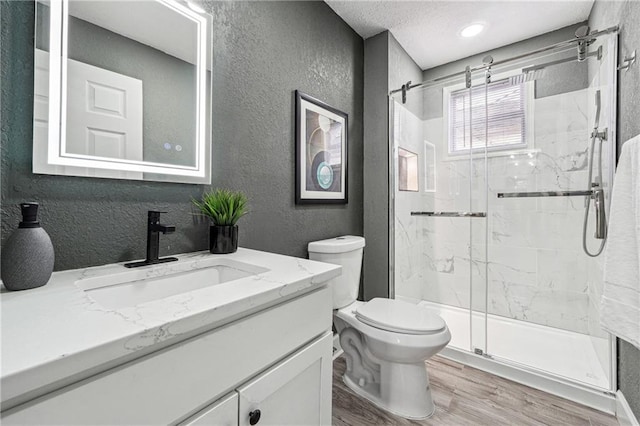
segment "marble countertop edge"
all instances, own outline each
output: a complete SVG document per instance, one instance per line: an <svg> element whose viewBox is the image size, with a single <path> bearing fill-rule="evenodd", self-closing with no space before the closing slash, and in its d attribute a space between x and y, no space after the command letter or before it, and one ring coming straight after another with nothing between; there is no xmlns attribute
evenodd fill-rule
<svg viewBox="0 0 640 426"><path fill-rule="evenodd" d="M317 288L340 274L341 268L336 265L325 264L304 259L240 248L235 254L225 255L227 259L255 264L270 270L245 279L199 289L162 299L120 309L104 309L75 285L79 280L124 273L121 263L89 268L57 272L47 286L25 292L3 292L0 297L3 308L2 367L0 381L3 405L12 406L11 401L56 384L64 386L68 380L76 381L99 372L221 326L245 316ZM178 255L179 263L210 259L216 256L205 251ZM26 324L20 318L46 301L50 302ZM55 335L66 336L70 335L55 341ZM66 326L67 330L63 334L58 330Z"/></svg>

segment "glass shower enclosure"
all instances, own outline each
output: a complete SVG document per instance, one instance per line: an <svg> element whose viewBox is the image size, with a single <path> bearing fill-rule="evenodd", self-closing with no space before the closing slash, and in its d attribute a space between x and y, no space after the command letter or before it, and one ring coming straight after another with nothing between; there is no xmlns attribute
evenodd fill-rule
<svg viewBox="0 0 640 426"><path fill-rule="evenodd" d="M615 161L616 67L617 33L613 29L577 48L575 43L494 64L488 63L444 80L426 82L390 95L390 144L392 237L391 242L391 294L396 298L418 303L441 315L451 330L452 340L447 350L461 351L594 390L610 393L615 387L614 348L611 337L599 328L599 301L601 293L603 256L595 256L604 240L595 233L607 215ZM583 239L584 211L589 212Z"/></svg>

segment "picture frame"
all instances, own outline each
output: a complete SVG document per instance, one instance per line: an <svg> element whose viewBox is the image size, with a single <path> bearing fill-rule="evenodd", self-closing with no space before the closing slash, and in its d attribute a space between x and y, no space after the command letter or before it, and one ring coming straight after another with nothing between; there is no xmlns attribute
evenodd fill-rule
<svg viewBox="0 0 640 426"><path fill-rule="evenodd" d="M295 154L296 158L295 175L295 200L296 204L348 204L348 163L347 159L348 149L348 114L337 109L315 98L296 90L295 95Z"/></svg>

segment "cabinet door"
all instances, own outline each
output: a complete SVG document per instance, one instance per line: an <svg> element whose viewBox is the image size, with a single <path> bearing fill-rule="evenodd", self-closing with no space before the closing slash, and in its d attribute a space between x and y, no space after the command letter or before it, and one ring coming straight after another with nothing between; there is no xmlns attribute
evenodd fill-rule
<svg viewBox="0 0 640 426"><path fill-rule="evenodd" d="M238 394L234 392L231 394L222 398L187 420L179 425L181 426L233 426L237 425L238 419Z"/></svg>
<svg viewBox="0 0 640 426"><path fill-rule="evenodd" d="M306 425L331 425L332 334L329 332L238 389L239 399L239 425Z"/></svg>

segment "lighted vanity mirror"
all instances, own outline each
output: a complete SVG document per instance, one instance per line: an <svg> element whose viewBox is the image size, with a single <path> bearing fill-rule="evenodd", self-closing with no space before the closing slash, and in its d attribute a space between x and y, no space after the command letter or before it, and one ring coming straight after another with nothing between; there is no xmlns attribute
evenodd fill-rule
<svg viewBox="0 0 640 426"><path fill-rule="evenodd" d="M210 183L211 143L211 17L194 4L176 0L109 1L65 0L41 0L36 2L33 168L34 173L193 183Z"/></svg>

